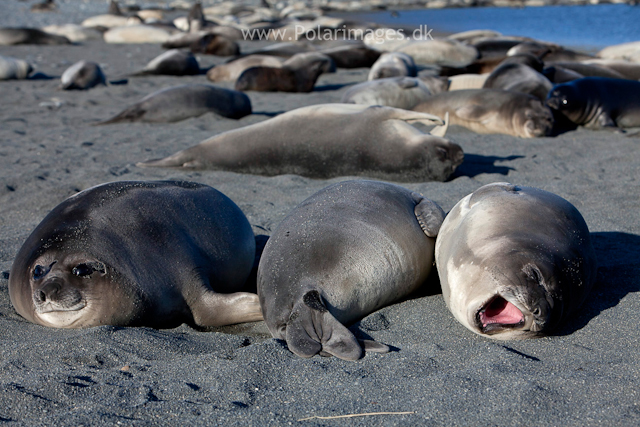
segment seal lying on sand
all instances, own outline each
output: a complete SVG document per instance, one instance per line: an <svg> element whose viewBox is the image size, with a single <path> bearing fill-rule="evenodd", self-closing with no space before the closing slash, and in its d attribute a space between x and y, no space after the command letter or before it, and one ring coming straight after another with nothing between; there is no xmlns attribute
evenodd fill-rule
<svg viewBox="0 0 640 427"><path fill-rule="evenodd" d="M200 68L197 60L192 53L176 49L171 49L151 60L142 70L131 75L133 76L156 75L172 75L176 76L191 75L196 75L200 73Z"/></svg>
<svg viewBox="0 0 640 427"><path fill-rule="evenodd" d="M70 67L61 75L61 88L64 90L71 90L75 89L80 90L84 90L89 89L98 85L106 85L106 78L100 67L97 63L81 60Z"/></svg>
<svg viewBox="0 0 640 427"><path fill-rule="evenodd" d="M212 112L228 118L238 119L252 113L250 98L241 92L209 85L199 84L187 84L163 89L146 96L111 119L98 123L100 125L124 122L174 122Z"/></svg>
<svg viewBox="0 0 640 427"><path fill-rule="evenodd" d="M93 187L71 197L53 209L30 235L16 256L10 272L9 294L16 311L27 320L46 326L61 328L79 328L103 325L142 326L169 328L185 323L203 327L262 320L257 294L240 292L251 271L255 254L255 239L248 221L240 209L228 198L213 188L196 183L168 182L115 182Z"/></svg>
<svg viewBox="0 0 640 427"><path fill-rule="evenodd" d="M588 77L557 85L550 91L546 102L548 106L564 115L574 123L593 129L600 129L607 128L612 129L634 127L640 126L640 82L626 79L615 79L595 77Z"/></svg>
<svg viewBox="0 0 640 427"><path fill-rule="evenodd" d="M481 134L501 133L526 138L545 136L549 133L553 125L553 117L551 111L538 99L528 94L492 89L468 89L436 94L413 108L413 110L443 116L447 111L451 116L451 124L463 126Z"/></svg>
<svg viewBox="0 0 640 427"><path fill-rule="evenodd" d="M498 339L514 339L529 338L544 334L561 324L582 304L596 280L596 260L586 223L575 207L559 196L539 189L516 186L506 183L495 183L483 186L457 203L449 213L441 226L436 244L435 257L445 302L457 320L473 332Z"/></svg>
<svg viewBox="0 0 640 427"><path fill-rule="evenodd" d="M381 105L410 110L415 106L431 97L432 93L426 85L419 78L411 77L392 77L376 79L354 85L345 92L342 97L341 102L346 103L351 103L363 105Z"/></svg>
<svg viewBox="0 0 640 427"><path fill-rule="evenodd" d="M11 57L5 56L0 55L0 80L21 79L26 79L33 70L32 66L24 60Z"/></svg>
<svg viewBox="0 0 640 427"><path fill-rule="evenodd" d="M10 45L30 44L45 45L58 45L71 44L70 40L63 36L47 33L41 30L32 28L0 28L0 44L5 46Z"/></svg>
<svg viewBox="0 0 640 427"><path fill-rule="evenodd" d="M354 336L343 324L351 323L384 306L402 299L422 285L431 271L436 235L444 217L444 212L437 204L419 194L393 184L371 181L348 181L332 185L314 194L295 208L278 226L266 244L258 269L258 293L266 324L274 337L285 340L290 350L301 357L311 357L316 354L331 355L347 360L356 360L362 356L362 348ZM367 340L364 344L366 350L386 352L388 347Z"/></svg>
<svg viewBox="0 0 640 427"><path fill-rule="evenodd" d="M139 163L143 167L176 167L190 169L212 169L271 176L283 174L296 174L313 178L326 178L339 176L360 175L400 181L442 181L448 178L463 160L463 153L460 147L443 138L446 128L436 128L428 136L406 122L422 122L428 124L442 124L441 120L433 115L380 106L366 106L350 104L320 104L301 108L287 112L269 120L219 134L197 145L174 154L166 158Z"/></svg>

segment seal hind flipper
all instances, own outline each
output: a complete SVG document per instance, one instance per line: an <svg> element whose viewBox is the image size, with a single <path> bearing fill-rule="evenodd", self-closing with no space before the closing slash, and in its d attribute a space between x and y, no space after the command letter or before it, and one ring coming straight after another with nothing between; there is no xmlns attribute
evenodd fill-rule
<svg viewBox="0 0 640 427"><path fill-rule="evenodd" d="M300 357L309 358L321 353L329 354L344 360L358 360L362 355L362 349L356 338L348 329L332 316L324 304L318 291L312 290L304 294L300 301L295 304L286 327L286 341L290 350Z"/></svg>
<svg viewBox="0 0 640 427"><path fill-rule="evenodd" d="M191 155L189 151L191 149L186 149L164 158L158 159L154 159L136 163L136 166L141 167L169 167L182 168L197 169L202 167L201 162L195 158L195 156Z"/></svg>
<svg viewBox="0 0 640 427"><path fill-rule="evenodd" d="M112 118L105 121L99 122L94 125L96 126L116 123L123 122L132 122L142 117L146 113L145 109L138 105L134 105L126 109Z"/></svg>
<svg viewBox="0 0 640 427"><path fill-rule="evenodd" d="M212 291L206 292L189 305L196 325L203 327L219 326L264 320L257 294L241 292L226 294L217 293Z"/></svg>
<svg viewBox="0 0 640 427"><path fill-rule="evenodd" d="M412 195L416 203L414 210L415 215L421 228L428 237L436 237L443 222L445 217L445 213L439 205L415 191Z"/></svg>

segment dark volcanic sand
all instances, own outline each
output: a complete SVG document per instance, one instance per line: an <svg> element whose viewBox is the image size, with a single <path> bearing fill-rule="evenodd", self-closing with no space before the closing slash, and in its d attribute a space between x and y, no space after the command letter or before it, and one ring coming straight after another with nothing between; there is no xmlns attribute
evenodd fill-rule
<svg viewBox="0 0 640 427"><path fill-rule="evenodd" d="M263 322L223 328L218 332L199 332L185 326L172 330L102 327L80 330L57 330L30 324L15 313L9 300L6 277L0 280L0 420L23 425L285 425L306 417L390 411L414 411L409 415L381 415L343 420L311 420L300 423L330 425L632 425L640 423L639 387L640 261L640 139L607 132L576 130L556 137L525 140L503 135L478 135L454 126L447 136L462 146L467 158L454 178L444 183L402 183L450 209L456 202L485 183L504 181L543 188L566 198L581 211L590 228L599 259L598 283L579 315L554 337L525 341L497 342L475 335L456 322L446 308L436 285L416 298L379 310L352 327L356 333L393 346L395 351L385 355L371 354L356 362L320 357L305 360L292 355L281 342L271 339ZM271 178L222 172L189 172L135 167L137 161L164 156L197 143L217 133L266 119L271 115L306 105L338 101L349 85L365 80L368 69L346 70L321 77L313 94L249 93L256 114L237 121L208 115L172 124L121 124L93 127L93 123L111 117L126 106L160 88L190 82L206 82L205 76L132 78L127 85L100 87L85 92L57 90L61 73L80 58L99 62L110 80L141 68L163 50L155 45L121 46L94 42L76 46L34 46L0 47L0 54L28 59L38 72L57 77L52 80L0 81L0 270L8 271L21 244L50 209L75 192L107 181L126 180L186 179L212 185L233 199L247 215L257 235L269 235L290 209L320 188L349 177L320 181L290 175ZM222 62L223 58L199 57L203 67Z"/></svg>

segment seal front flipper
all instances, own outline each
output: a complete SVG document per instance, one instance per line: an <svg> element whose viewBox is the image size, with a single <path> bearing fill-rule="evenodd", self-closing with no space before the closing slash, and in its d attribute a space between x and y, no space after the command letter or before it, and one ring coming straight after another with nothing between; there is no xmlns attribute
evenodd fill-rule
<svg viewBox="0 0 640 427"><path fill-rule="evenodd" d="M154 159L136 163L136 166L141 167L168 167L181 168L198 169L204 167L203 163L199 160L191 153L196 146L178 152L162 159Z"/></svg>
<svg viewBox="0 0 640 427"><path fill-rule="evenodd" d="M313 290L307 292L294 306L286 326L286 341L289 348L293 353L301 357L308 358L321 353L332 355L345 360L358 360L362 355L362 349L356 338L348 329L332 316L324 304L318 291Z"/></svg>
<svg viewBox="0 0 640 427"><path fill-rule="evenodd" d="M203 327L214 326L221 326L240 323L264 320L257 294L242 292L227 294L218 293L211 291L205 291L204 293L189 304L196 325Z"/></svg>
<svg viewBox="0 0 640 427"><path fill-rule="evenodd" d="M416 203L417 203L414 209L414 213L421 228L428 237L436 237L443 222L445 217L445 213L439 205L429 199L425 198L422 194L415 192L411 194Z"/></svg>

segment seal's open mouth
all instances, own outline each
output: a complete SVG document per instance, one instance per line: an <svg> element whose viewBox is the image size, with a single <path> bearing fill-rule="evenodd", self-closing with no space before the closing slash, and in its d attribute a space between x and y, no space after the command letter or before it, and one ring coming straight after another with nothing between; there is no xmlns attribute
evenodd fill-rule
<svg viewBox="0 0 640 427"><path fill-rule="evenodd" d="M500 331L504 329L512 329L524 325L524 316L520 309L500 296L496 296L491 300L478 312L476 317L478 325L483 333L492 334Z"/></svg>

